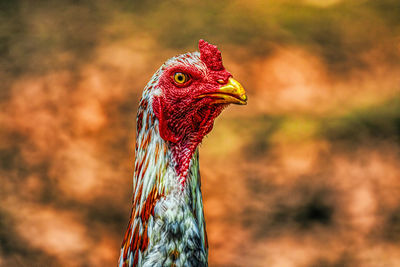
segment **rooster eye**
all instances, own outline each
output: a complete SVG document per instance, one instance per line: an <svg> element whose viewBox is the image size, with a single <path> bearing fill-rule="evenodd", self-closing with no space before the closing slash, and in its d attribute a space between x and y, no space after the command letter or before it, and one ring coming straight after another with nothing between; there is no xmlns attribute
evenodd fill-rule
<svg viewBox="0 0 400 267"><path fill-rule="evenodd" d="M189 76L187 74L179 72L175 73L174 72L173 78L175 82L176 83L181 85L182 84L187 83L185 82L189 81Z"/></svg>

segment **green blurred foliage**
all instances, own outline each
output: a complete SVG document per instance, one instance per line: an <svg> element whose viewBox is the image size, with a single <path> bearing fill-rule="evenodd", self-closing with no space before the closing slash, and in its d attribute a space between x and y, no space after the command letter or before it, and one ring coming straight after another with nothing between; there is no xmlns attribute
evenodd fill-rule
<svg viewBox="0 0 400 267"><path fill-rule="evenodd" d="M331 141L346 141L347 146L352 147L355 145L365 144L365 142L384 141L400 144L400 98L395 98L386 101L386 102L377 104L373 106L365 107L359 109L353 110L342 116L337 117L325 118L320 121L320 134L324 137Z"/></svg>

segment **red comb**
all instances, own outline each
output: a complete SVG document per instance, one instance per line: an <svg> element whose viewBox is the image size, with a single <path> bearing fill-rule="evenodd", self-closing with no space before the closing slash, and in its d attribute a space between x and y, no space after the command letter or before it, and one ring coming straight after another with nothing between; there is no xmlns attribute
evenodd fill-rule
<svg viewBox="0 0 400 267"><path fill-rule="evenodd" d="M200 39L199 42L199 47L201 58L201 59L206 65L209 69L217 71L225 69L224 68L222 64L222 60L221 53L215 45L210 44L202 39Z"/></svg>

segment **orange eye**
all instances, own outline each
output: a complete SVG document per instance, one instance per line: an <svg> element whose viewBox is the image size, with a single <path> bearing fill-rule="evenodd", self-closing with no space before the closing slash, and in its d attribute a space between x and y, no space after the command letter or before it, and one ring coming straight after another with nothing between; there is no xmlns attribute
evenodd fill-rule
<svg viewBox="0 0 400 267"><path fill-rule="evenodd" d="M179 72L175 73L174 72L173 78L175 82L175 83L179 84L183 84L187 82L188 80L189 82L189 76L187 74Z"/></svg>

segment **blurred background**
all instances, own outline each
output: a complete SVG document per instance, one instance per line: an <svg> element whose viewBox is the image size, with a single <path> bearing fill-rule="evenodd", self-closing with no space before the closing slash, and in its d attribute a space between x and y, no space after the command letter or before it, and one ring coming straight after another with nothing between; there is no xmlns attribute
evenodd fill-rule
<svg viewBox="0 0 400 267"><path fill-rule="evenodd" d="M197 42L201 37L217 45L222 52L225 66L246 88L249 98L248 106L230 106L216 121L213 132L206 137L200 150L203 193L210 251L209 266L339 267L343 266L376 267L400 266L400 2L396 0L340 0L200 1L156 1L112 0L6 1L0 3L0 266L116 266L130 211L137 106L142 90L154 72L166 59L184 52L197 50Z"/></svg>

